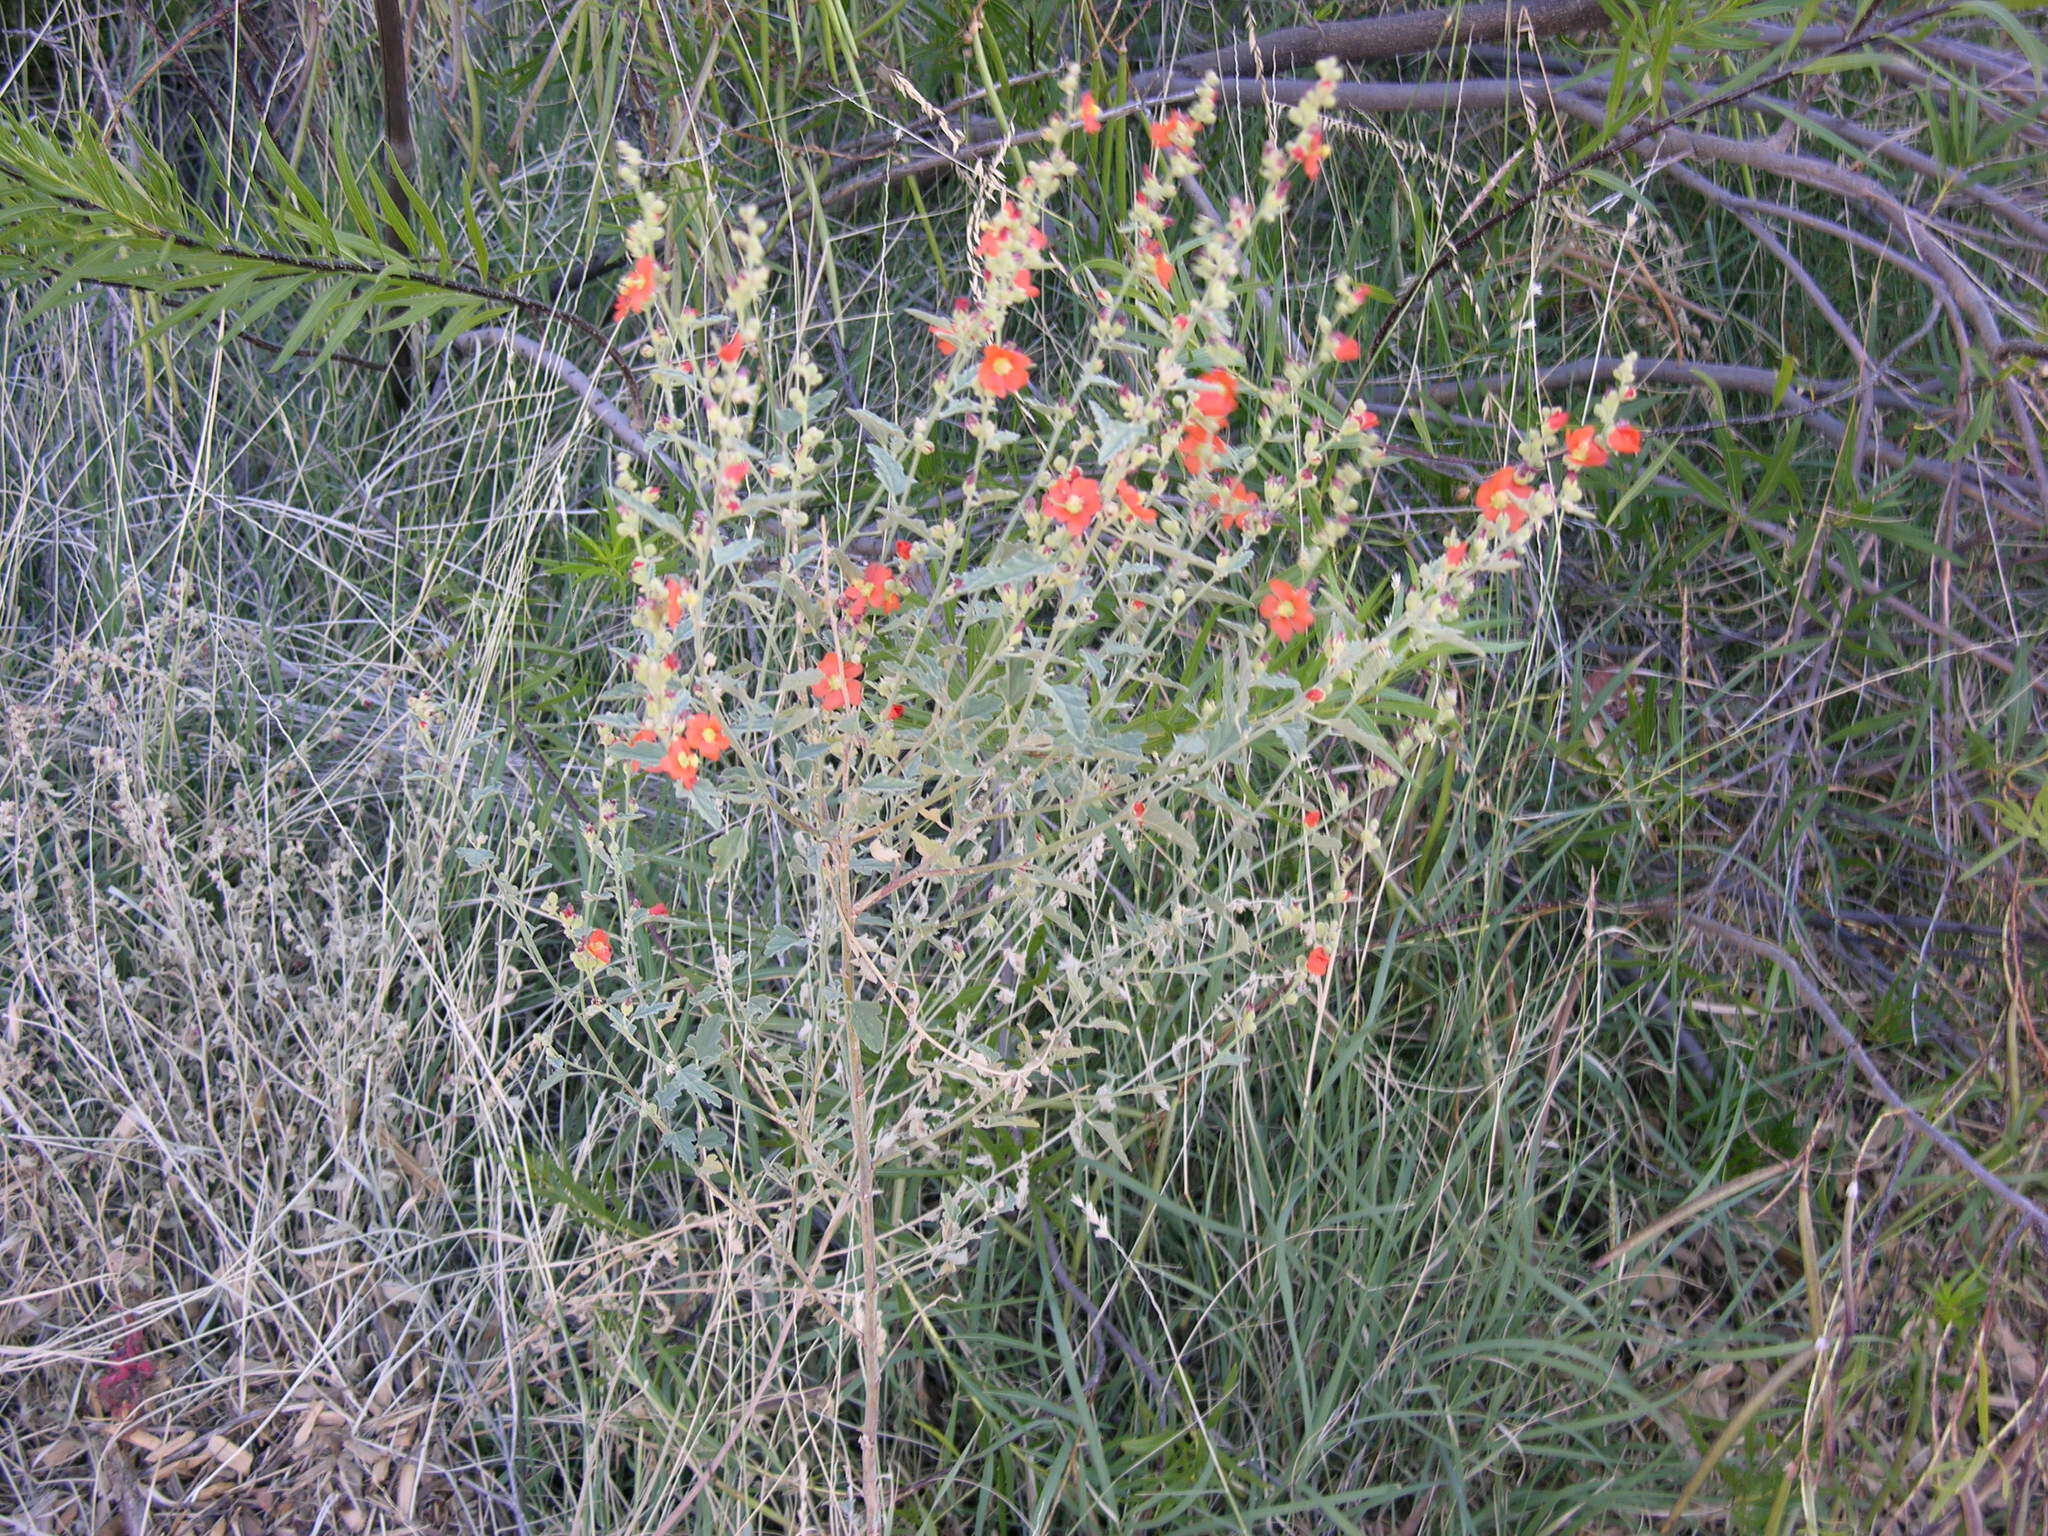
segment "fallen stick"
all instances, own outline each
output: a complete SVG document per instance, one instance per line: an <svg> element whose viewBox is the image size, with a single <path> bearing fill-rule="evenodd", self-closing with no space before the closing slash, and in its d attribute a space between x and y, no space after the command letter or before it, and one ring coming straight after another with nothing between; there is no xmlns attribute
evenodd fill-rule
<svg viewBox="0 0 2048 1536"><path fill-rule="evenodd" d="M1664 902L1650 909L1673 917L1699 931L1774 964L1786 974L1800 1000L1815 1012L1878 1096L1899 1113L1911 1130L1938 1148L1977 1183L2018 1214L2048 1249L2048 1211L2017 1191L1980 1162L1954 1138L1931 1123L1900 1094L1804 969L1782 947L1675 902Z"/></svg>

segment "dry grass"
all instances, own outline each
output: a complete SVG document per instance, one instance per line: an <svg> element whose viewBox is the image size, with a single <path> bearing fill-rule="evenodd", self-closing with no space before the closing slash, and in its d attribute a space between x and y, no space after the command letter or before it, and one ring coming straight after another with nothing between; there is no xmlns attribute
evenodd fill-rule
<svg viewBox="0 0 2048 1536"><path fill-rule="evenodd" d="M546 1222L476 1170L510 1163L515 1143L506 1071L515 993L486 926L449 924L444 869L484 773L506 768L448 742L472 742L491 651L472 651L464 696L422 626L402 628L354 581L267 589L232 558L295 535L317 572L316 538L264 495L237 494L184 450L182 425L147 408L166 381L109 358L82 317L43 338L33 357L69 354L72 371L20 390L6 449L16 512L7 574L17 587L41 578L45 602L20 604L7 689L0 808L7 820L4 922L12 964L0 1074L1 1236L0 1475L12 1529L47 1531L499 1530L517 1523L509 1461L546 1270L530 1261ZM84 503L75 487L137 471L159 492ZM517 526L496 541L516 560ZM117 336L125 316L94 317Z"/></svg>

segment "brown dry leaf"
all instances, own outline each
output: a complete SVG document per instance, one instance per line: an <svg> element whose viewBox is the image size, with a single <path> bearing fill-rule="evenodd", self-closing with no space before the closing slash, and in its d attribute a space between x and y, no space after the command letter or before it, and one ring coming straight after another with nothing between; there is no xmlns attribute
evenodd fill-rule
<svg viewBox="0 0 2048 1536"><path fill-rule="evenodd" d="M150 1458L153 1464L160 1463L177 1456L199 1439L198 1431L181 1431L173 1434L161 1442L151 1453Z"/></svg>
<svg viewBox="0 0 2048 1536"><path fill-rule="evenodd" d="M241 1477L246 1478L252 1474L254 1467L254 1457L246 1450L218 1434L214 1434L208 1441L207 1450L219 1463Z"/></svg>
<svg viewBox="0 0 2048 1536"><path fill-rule="evenodd" d="M2005 1358L2006 1366L2014 1381L2030 1388L2040 1381L2040 1362L2036 1349L2016 1332L2005 1318L1999 1317L1994 1329L1999 1347Z"/></svg>
<svg viewBox="0 0 2048 1536"><path fill-rule="evenodd" d="M1706 1367L1680 1395L1680 1404L1690 1414L1722 1422L1729 1417L1729 1396L1721 1384L1737 1374L1737 1368L1732 1362L1722 1361Z"/></svg>
<svg viewBox="0 0 2048 1536"><path fill-rule="evenodd" d="M410 1522L415 1516L419 1476L417 1463L407 1461L400 1466L395 1498L399 1513Z"/></svg>
<svg viewBox="0 0 2048 1536"><path fill-rule="evenodd" d="M35 1459L34 1465L43 1470L49 1470L66 1464L82 1456L87 1448L84 1441L75 1436L66 1435L43 1449Z"/></svg>
<svg viewBox="0 0 2048 1536"><path fill-rule="evenodd" d="M316 1402L308 1404L301 1418L300 1423L291 1443L291 1449L296 1453L304 1448L319 1426L323 1415L323 1405Z"/></svg>

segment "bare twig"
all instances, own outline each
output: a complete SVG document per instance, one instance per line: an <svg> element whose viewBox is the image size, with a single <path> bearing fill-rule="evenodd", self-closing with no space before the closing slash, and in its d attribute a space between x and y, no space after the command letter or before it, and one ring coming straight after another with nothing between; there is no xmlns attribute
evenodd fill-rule
<svg viewBox="0 0 2048 1536"><path fill-rule="evenodd" d="M1373 350L1376 355L1402 313L1426 285L1457 260L1477 239L1544 191L1623 150L1636 150L1659 160L1693 158L1737 164L1839 196L1886 221L1921 258L1915 263L1872 241L1884 258L1907 264L1953 311L1962 344L1998 349L2005 339L1982 285L1954 253L1926 214L1904 203L1882 183L1859 171L1776 146L1677 126L1683 118L1754 95L1799 71L1786 69L1753 85L1693 96L1679 111L1629 130L1607 146L1583 155L1456 239L1401 294L1376 329ZM1489 80L1470 79L1419 85L1348 82L1335 87L1338 106L1364 112L1477 109L1518 103L1563 114L1602 128L1610 122L1604 103L1537 76ZM1997 382L2036 487L2025 499L2048 503L2048 466L2017 381ZM1314 86L1307 81L1233 76L1220 84L1223 99L1239 101L1297 101ZM1869 36L1898 32L1902 23L1895 22ZM1947 8L1935 8L1916 17L1922 22Z"/></svg>
<svg viewBox="0 0 2048 1536"><path fill-rule="evenodd" d="M1173 1399L1173 1394L1167 1382L1122 1331L1074 1280L1060 1256L1049 1226L1042 1214L1034 1212L1033 1219L1042 1253L1055 1280L1088 1317L1090 1334L1101 1332L1122 1352L1153 1392L1156 1401L1162 1408Z"/></svg>
<svg viewBox="0 0 2048 1536"><path fill-rule="evenodd" d="M525 359L577 395L587 413L640 460L656 465L679 480L688 478L684 470L646 438L588 376L566 358L513 331L499 326L482 326L457 335L449 342L450 349L474 354L490 346L500 347Z"/></svg>
<svg viewBox="0 0 2048 1536"><path fill-rule="evenodd" d="M1700 97L1662 118L1632 128L1605 145L1581 155L1568 164L1538 180L1537 184L1447 243L1437 257L1401 291L1375 331L1368 354L1378 357L1396 324L1415 300L1484 235L1524 210L1543 195L1600 164L1655 140L1683 120L1740 100L1744 95L1774 88L1806 70L1804 65L1777 70L1752 82ZM1819 51L1822 57L1922 26L1954 11L1957 0L1895 18L1882 27L1857 30L1854 36ZM1599 112L1598 103L1584 103Z"/></svg>
<svg viewBox="0 0 2048 1536"><path fill-rule="evenodd" d="M1932 1124L1898 1091L1805 970L1792 956L1779 946L1678 903L1669 901L1656 908L1699 931L1774 964L1784 972L1802 1002L1816 1013L1876 1094L1896 1111L1913 1131L1941 1150L1971 1178L2017 1214L2044 1245L2048 1245L2048 1212L1993 1173L1951 1136Z"/></svg>
<svg viewBox="0 0 2048 1536"><path fill-rule="evenodd" d="M1967 320L1975 343L1995 350L2005 339L1980 282L1933 229L1926 215L1907 205L1875 178L1833 162L1780 149L1773 145L1668 125L1628 134L1628 143L1660 158L1688 156L1744 166L1842 197L1849 205L1884 218L1937 276L1942 290ZM2017 382L2007 378L1998 385L2026 455L2039 504L2048 504L2048 467ZM1561 110L1590 123L1605 124L1607 111L1598 101L1564 92L1555 98Z"/></svg>
<svg viewBox="0 0 2048 1536"><path fill-rule="evenodd" d="M1971 202L1995 212L2022 235L2048 245L2048 223L1998 186L1976 179L1967 168L1946 165L1903 142L1897 134L1880 131L1775 94L1759 91L1743 97L1743 107L1768 111L1795 125L1841 141L1887 160L1938 187L1943 198ZM1473 51L1490 64L1533 79L1546 78L1552 91L1572 91L1598 99L1612 86L1607 73L1576 74L1570 62L1529 53L1487 48ZM1667 78L1665 89L1683 100L1716 90L1716 85L1694 85Z"/></svg>
<svg viewBox="0 0 2048 1536"><path fill-rule="evenodd" d="M2016 135L2038 144L2048 142L2028 110L2043 94L2039 83L2014 80L2016 61L1972 44L1924 36L1908 45L1926 57L1940 61L1973 78L1977 86L2021 103L2020 112L1999 107L1984 97L1978 97L1979 106L1997 121L2014 124ZM1946 106L1957 92L1949 78L1916 60L1880 50L1870 65L1887 78L1925 91ZM1841 44L1847 32L1839 26L1794 27L1759 21L1746 29L1760 43L1800 49L1831 49ZM1995 78L1986 78L1980 71L1995 71Z"/></svg>
<svg viewBox="0 0 2048 1536"><path fill-rule="evenodd" d="M1960 168L1949 167L1899 141L1895 135L1878 132L1841 117L1798 106L1767 94L1751 100L1793 122L1806 124L1884 158L1937 186L1943 196L1974 203L2001 216L2018 232L2035 241L2048 245L2048 223L2001 189L1973 177Z"/></svg>

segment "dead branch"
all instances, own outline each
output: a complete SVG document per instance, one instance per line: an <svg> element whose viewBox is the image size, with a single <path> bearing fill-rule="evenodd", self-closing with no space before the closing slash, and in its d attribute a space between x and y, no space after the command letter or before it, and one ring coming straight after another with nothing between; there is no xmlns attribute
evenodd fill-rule
<svg viewBox="0 0 2048 1536"><path fill-rule="evenodd" d="M1974 344L1993 352L2006 341L1980 280L1962 262L1921 211L1907 205L1875 178L1834 162L1779 149L1772 145L1692 129L1665 127L1639 147L1655 158L1689 156L1743 166L1842 197L1852 206L1881 216L1936 274L1943 291L1968 322ZM2009 378L1997 382L2012 426L2018 434L2036 490L2036 505L2048 505L2048 466L2018 382ZM1605 125L1605 108L1592 100L1564 92L1555 98L1561 109L1581 120Z"/></svg>
<svg viewBox="0 0 2048 1536"><path fill-rule="evenodd" d="M1894 1086L1802 966L1781 947L1676 902L1663 903L1659 909L1698 931L1774 964L1784 972L1802 1002L1816 1014L1878 1096L1899 1113L1914 1132L1941 1150L1976 1182L2018 1214L2044 1245L2048 1245L2048 1211L2017 1191L1982 1164L1955 1139L1929 1122Z"/></svg>
<svg viewBox="0 0 2048 1536"><path fill-rule="evenodd" d="M1602 0L1520 0L1516 3L1493 3L1384 15L1284 28L1182 59L1140 77L1141 87L1161 82L1170 75L1199 75L1212 70L1219 74L1246 76L1297 68L1327 57L1354 63L1431 52L1468 43L1510 42L1605 27L1608 19Z"/></svg>
<svg viewBox="0 0 2048 1536"><path fill-rule="evenodd" d="M688 480L686 472L646 439L590 377L566 358L513 331L500 326L483 326L456 335L448 344L451 350L473 354L493 345L520 356L576 395L586 412L641 461L658 466L681 481Z"/></svg>

